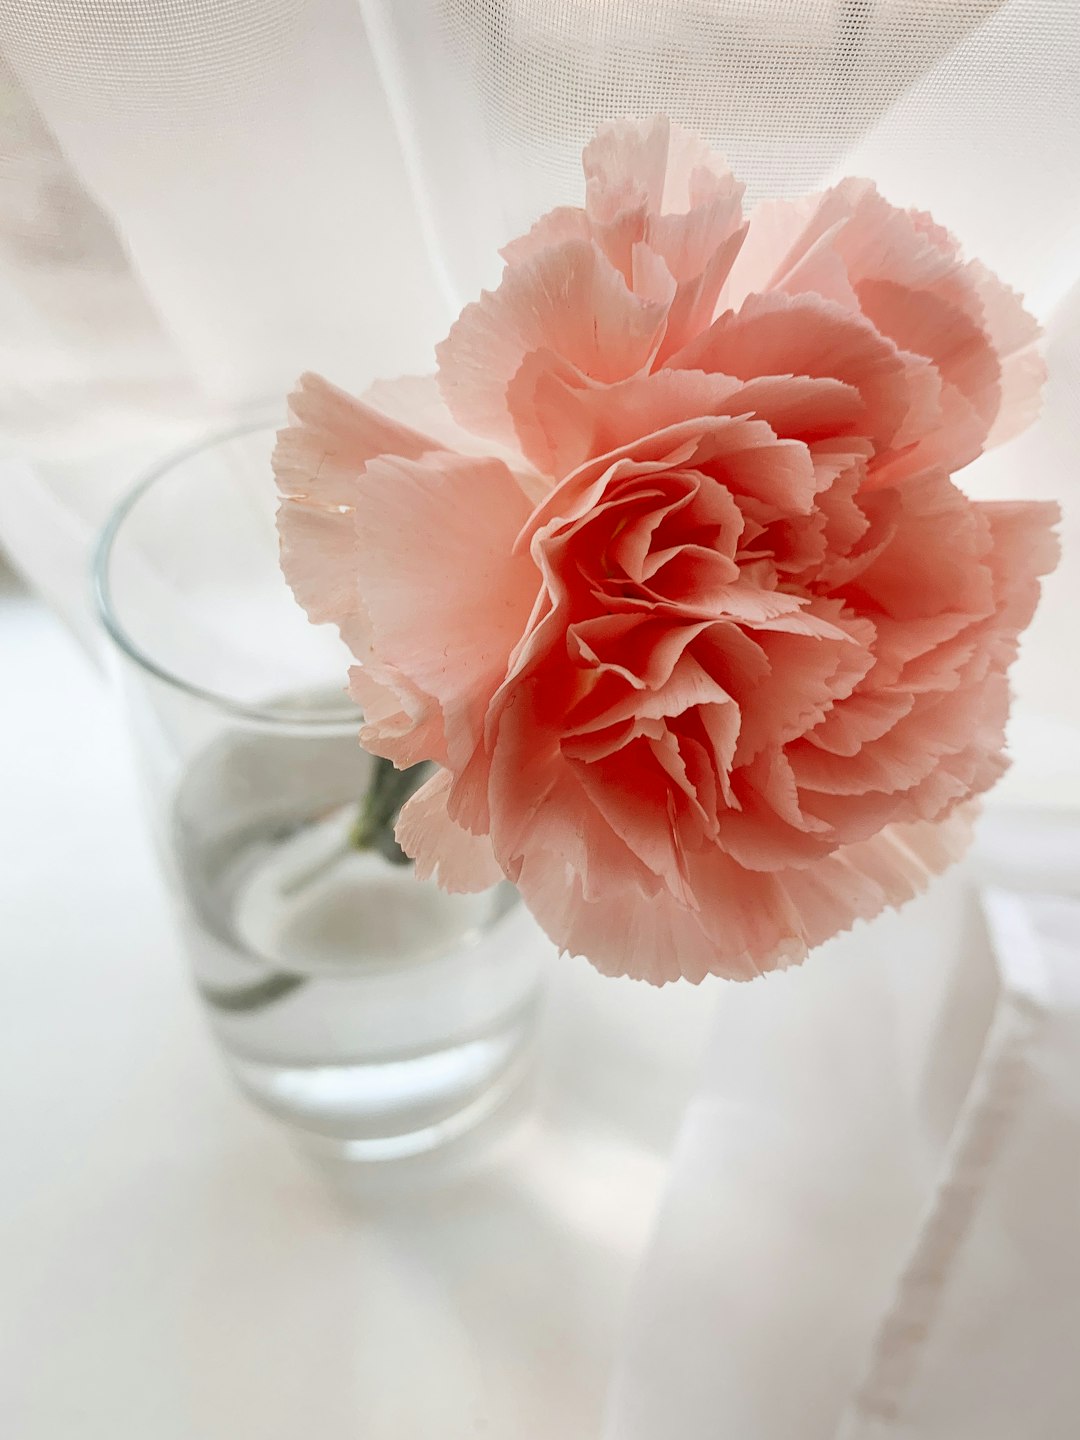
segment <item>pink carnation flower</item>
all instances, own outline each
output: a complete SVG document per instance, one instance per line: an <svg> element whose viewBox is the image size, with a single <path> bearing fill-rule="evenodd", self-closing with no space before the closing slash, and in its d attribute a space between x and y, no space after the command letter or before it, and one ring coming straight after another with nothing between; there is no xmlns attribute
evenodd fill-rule
<svg viewBox="0 0 1080 1440"><path fill-rule="evenodd" d="M818 197L762 205L744 222L739 184L699 142L663 121L607 125L585 151L586 208L556 210L508 248L502 284L465 310L438 351L440 387L404 380L357 402L315 377L302 379L276 455L285 572L313 620L336 622L357 658L350 689L364 711L363 743L401 765L432 759L441 767L402 812L398 836L421 872L462 890L510 877L553 941L609 972L660 981L715 973L741 979L799 959L828 936L909 897L964 848L973 800L1003 773L1008 668L1055 556L1053 505L971 502L950 475L1033 417L1043 376L1034 322L1014 295L925 215L892 208L867 181L848 180Z"/></svg>

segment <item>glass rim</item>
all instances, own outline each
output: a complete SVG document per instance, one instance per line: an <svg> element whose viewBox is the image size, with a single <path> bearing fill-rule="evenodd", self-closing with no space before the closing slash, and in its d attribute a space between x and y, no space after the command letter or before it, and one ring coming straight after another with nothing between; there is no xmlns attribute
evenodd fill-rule
<svg viewBox="0 0 1080 1440"><path fill-rule="evenodd" d="M355 734L359 721L359 711L350 716L323 708L286 710L270 704L251 703L201 685L170 670L137 644L120 618L112 590L110 568L115 549L128 520L155 485L206 450L244 436L277 430L277 416L269 414L206 434L166 455L146 472L113 506L99 533L92 556L91 573L93 597L98 618L107 636L119 653L145 672L178 692L245 721L269 728L337 730Z"/></svg>

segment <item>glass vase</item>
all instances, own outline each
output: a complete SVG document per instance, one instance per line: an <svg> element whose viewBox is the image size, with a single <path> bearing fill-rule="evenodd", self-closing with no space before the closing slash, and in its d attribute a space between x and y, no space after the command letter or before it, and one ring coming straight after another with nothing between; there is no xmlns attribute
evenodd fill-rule
<svg viewBox="0 0 1080 1440"><path fill-rule="evenodd" d="M505 883L478 895L450 895L419 879L391 836L395 813L420 777L400 774L363 751L356 736L361 716L342 691L350 658L333 630L310 625L289 594L277 564L270 428L241 429L186 451L152 473L119 506L104 531L95 566L96 593L123 697L157 848L174 899L198 994L227 1064L244 1092L323 1153L354 1160L388 1160L432 1150L495 1114L518 1092L530 1066L544 944L513 887Z"/></svg>

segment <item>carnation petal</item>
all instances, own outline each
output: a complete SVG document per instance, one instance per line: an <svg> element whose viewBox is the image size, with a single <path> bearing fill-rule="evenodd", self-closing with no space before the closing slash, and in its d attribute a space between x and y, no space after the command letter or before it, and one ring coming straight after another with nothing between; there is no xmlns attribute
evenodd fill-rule
<svg viewBox="0 0 1080 1440"><path fill-rule="evenodd" d="M436 700L443 714L449 762L464 766L480 738L486 704L505 675L509 655L522 634L536 598L540 578L530 558L513 552L513 541L529 510L529 502L503 462L435 454L416 461L384 458L369 465L361 483L358 549L375 653L419 690Z"/></svg>
<svg viewBox="0 0 1080 1440"><path fill-rule="evenodd" d="M856 387L828 377L774 375L742 381L733 376L690 369L660 369L605 386L583 387L575 373L561 374L546 356L533 370L530 359L524 362L513 383L523 396L531 384L528 400L537 434L530 452L542 468L555 475L565 475L590 459L616 452L651 435L695 419L744 417L764 420L779 438L814 441L847 439L846 454L866 448L856 437L867 409Z"/></svg>
<svg viewBox="0 0 1080 1440"><path fill-rule="evenodd" d="M787 261L800 237L813 222L818 211L821 196L812 194L803 197L760 201L749 214L747 238L734 265L723 295L725 306L737 309L749 295L765 293L782 286Z"/></svg>
<svg viewBox="0 0 1080 1440"><path fill-rule="evenodd" d="M730 978L749 979L761 972L756 962L746 954L730 957L719 952L714 939L703 927L698 917L663 890L647 898L624 876L619 876L606 892L592 900L585 897L579 875L566 872L557 855L537 849L525 857L516 883L527 905L548 936L565 952L586 957L601 973L610 976L630 976L659 986L684 977L697 984L709 973L723 973Z"/></svg>
<svg viewBox="0 0 1080 1440"><path fill-rule="evenodd" d="M533 257L537 252L563 243L569 240L589 240L591 236L590 224L585 211L577 207L564 206L556 208L542 216L525 234L509 242L499 253L508 265L517 265Z"/></svg>
<svg viewBox="0 0 1080 1440"><path fill-rule="evenodd" d="M853 756L866 744L883 736L911 711L915 702L914 694L905 689L891 688L876 690L857 688L855 692L841 703L834 704L819 723L804 734L809 744L838 756Z"/></svg>
<svg viewBox="0 0 1080 1440"><path fill-rule="evenodd" d="M664 370L638 375L602 388L581 386L546 363L532 378L531 411L542 437L535 446L536 460L553 474L565 475L588 459L613 452L645 436L686 420L727 412L724 406L742 391L742 383L732 377L690 370L676 371ZM516 380L520 384L526 371L524 365Z"/></svg>
<svg viewBox="0 0 1080 1440"><path fill-rule="evenodd" d="M593 244L575 240L542 250L527 261L507 269L497 290L466 307L437 351L440 387L451 411L461 424L478 433L513 440L519 415L510 412L506 389L525 359L535 351L550 351L562 374L569 365L589 379L604 382L619 380L647 366L657 348L666 318L666 306L634 296L624 280Z"/></svg>
<svg viewBox="0 0 1080 1440"><path fill-rule="evenodd" d="M672 368L701 369L746 379L793 374L835 379L853 386L865 401L868 432L880 448L885 448L899 429L912 403L903 361L895 346L863 319L811 293L791 297L776 292L749 296L738 311L728 311L668 361Z"/></svg>
<svg viewBox="0 0 1080 1440"><path fill-rule="evenodd" d="M664 336L654 361L656 366L663 366L669 357L678 351L711 323L721 290L744 239L746 229L739 229L717 243L699 273L691 273L678 281L671 299ZM691 263L681 254L663 262L669 267L688 268ZM679 241L688 248L696 248L696 239L687 224L684 228L688 233ZM680 219L684 217L664 217L669 220Z"/></svg>
<svg viewBox="0 0 1080 1440"><path fill-rule="evenodd" d="M931 878L961 858L970 844L975 807L958 807L947 820L934 824L892 825L871 839L847 846L811 866L785 874L784 888L792 905L798 909L803 944L809 949L852 927L856 920L871 921L887 907L901 905L925 889Z"/></svg>
<svg viewBox="0 0 1080 1440"><path fill-rule="evenodd" d="M545 531L556 534L569 522L588 516L609 486L669 471L699 471L711 482L719 480L730 493L751 499L782 514L805 515L810 513L819 482L811 451L799 441L779 439L766 422L739 416L720 415L682 422L625 445L579 467L555 487L534 510L516 542L521 549L543 541Z"/></svg>
<svg viewBox="0 0 1080 1440"><path fill-rule="evenodd" d="M283 502L278 515L281 566L296 599L313 623L349 624L360 608L355 524L352 510L329 509L302 501Z"/></svg>
<svg viewBox="0 0 1080 1440"><path fill-rule="evenodd" d="M384 453L415 457L438 446L438 442L368 403L355 399L315 374L304 374L289 399L291 424L279 433L271 464L283 498L278 517L283 572L299 602L314 623L335 622L348 646L359 656L366 643L366 625L360 594L354 508L361 476L370 460Z"/></svg>
<svg viewBox="0 0 1080 1440"><path fill-rule="evenodd" d="M697 984L710 974L743 981L802 960L807 951L861 920L870 921L887 907L902 904L923 890L932 877L960 859L971 841L973 807L961 807L941 824L893 825L869 841L845 847L808 866L772 874L745 871L718 853L698 858L703 870L694 875L697 893L711 902L706 912L689 912L664 892L647 899L627 885L590 904L546 856L522 868L523 895L548 935L572 953L585 955L603 974L631 976L659 986L682 978Z"/></svg>
<svg viewBox="0 0 1080 1440"><path fill-rule="evenodd" d="M582 164L591 193L638 191L652 213L686 213L705 198L732 191L738 199L743 189L722 160L715 156L698 136L671 122L666 116L659 115L643 122L627 119L604 123L582 153Z"/></svg>
<svg viewBox="0 0 1080 1440"><path fill-rule="evenodd" d="M432 442L424 449L443 449L455 454L501 459L513 472L522 489L535 500L549 488L546 478L532 471L525 461L517 443L501 444L489 437L481 437L461 426L451 414L441 393L436 374L417 376L410 375L373 383L363 397L371 406L389 419L405 424L411 421ZM403 453L391 449L390 454Z"/></svg>
<svg viewBox="0 0 1080 1440"><path fill-rule="evenodd" d="M452 779L448 771L440 769L415 792L401 809L395 828L395 835L400 846L414 861L416 877L421 880L436 879L441 888L453 893L473 893L485 890L500 882L504 877L494 857L488 837L472 835L453 820L446 810Z"/></svg>
<svg viewBox="0 0 1080 1440"><path fill-rule="evenodd" d="M1034 347L1039 329L1016 295L977 260L963 265L955 239L926 216L890 205L868 181L849 179L818 196L763 203L752 213L749 232L723 295L727 305L735 305L757 290L812 291L869 314L899 345L947 365L972 326L980 338L969 350L969 359L997 371L992 379L964 392L987 424L997 416L988 437L985 424L973 439L956 427L970 428L970 412L952 404L948 423L957 443L947 452L939 443L933 457L964 464L986 443L997 444L1022 430L1037 412L1045 368ZM954 329L944 316L924 348L900 338L899 327L907 328L916 312L936 300L961 317ZM888 284L899 293L891 321L871 298L873 286Z"/></svg>
<svg viewBox="0 0 1080 1440"><path fill-rule="evenodd" d="M743 722L736 758L738 764L747 764L765 748L791 743L819 723L837 701L847 698L873 665L873 626L868 620L838 617L830 624L837 638L826 638L809 627L812 618L801 611L798 618L803 634L779 620L762 622L753 628L754 638L767 660L770 672L745 695L734 695L743 709Z"/></svg>
<svg viewBox="0 0 1080 1440"><path fill-rule="evenodd" d="M979 261L971 261L965 268L981 303L984 322L1001 367L1000 408L987 439L987 446L1003 443L1025 429L1039 414L1042 390L1047 374L1045 362L1036 347L1041 334L1039 323L1023 308L1022 299Z"/></svg>
<svg viewBox="0 0 1080 1440"><path fill-rule="evenodd" d="M428 760L446 764L446 740L438 704L400 673L369 653L364 663L350 668L348 693L360 708L363 716L360 739L365 748L403 768Z"/></svg>
<svg viewBox="0 0 1080 1440"><path fill-rule="evenodd" d="M936 616L949 611L973 617L988 614L992 606L992 578L985 562L993 543L981 508L974 506L943 472L934 470L910 479L898 487L870 492L859 500L872 524L881 515L888 521L888 538L841 593L859 608L869 607L903 621Z"/></svg>
<svg viewBox="0 0 1080 1440"><path fill-rule="evenodd" d="M373 406L355 398L314 373L303 374L289 398L291 423L279 433L272 463L280 492L287 498L298 498L326 507L354 504L357 478L371 459L386 453L414 458L439 446L436 441L411 426L391 418Z"/></svg>
<svg viewBox="0 0 1080 1440"><path fill-rule="evenodd" d="M283 565L313 619L336 621L361 663L350 675L368 747L402 765L429 758L443 766L402 811L398 834L423 875L464 890L510 878L553 940L607 972L664 981L715 974L741 979L802 960L812 945L912 895L964 848L975 798L1004 772L1009 666L1057 552L1052 505L973 503L952 483L953 472L1032 417L1043 376L1035 324L1015 296L927 216L892 207L867 180L844 180L816 197L763 204L743 223L740 185L700 141L660 118L605 126L585 151L585 206L554 210L508 247L502 284L465 310L438 352L440 398L415 379L356 403L315 378L303 381L278 448Z"/></svg>

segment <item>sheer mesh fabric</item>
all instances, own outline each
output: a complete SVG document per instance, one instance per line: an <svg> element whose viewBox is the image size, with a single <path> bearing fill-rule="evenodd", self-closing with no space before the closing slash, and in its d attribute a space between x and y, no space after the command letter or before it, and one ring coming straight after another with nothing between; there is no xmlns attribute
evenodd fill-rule
<svg viewBox="0 0 1080 1440"><path fill-rule="evenodd" d="M497 247L548 207L580 196L579 149L601 120L662 110L702 133L747 184L747 201L810 190L845 172L871 175L892 201L928 209L1025 296L1047 326L1051 380L1045 419L1030 435L965 471L970 489L1048 494L1065 501L1067 558L1076 484L1080 199L1075 152L1080 126L1080 7L1072 0L147 0L123 5L91 0L9 0L0 10L0 437L0 535L53 595L67 587L69 608L83 605L83 582L59 581L39 533L37 561L26 560L28 517L45 490L47 515L74 514L85 529L131 477L136 455L169 445L176 420L279 394L308 366L358 388L377 376L430 369L432 347L458 306L499 278ZM1027 654L1044 659L1046 705L1080 716L1080 695L1053 660L1079 580L1069 557L1052 583Z"/></svg>

